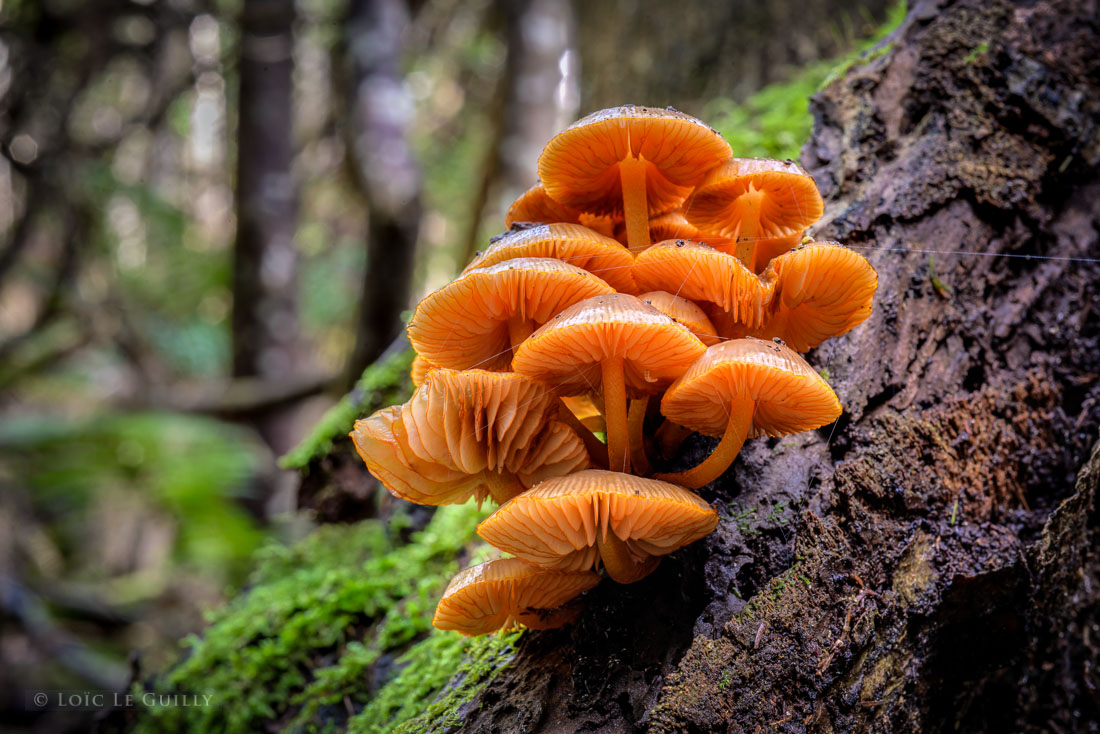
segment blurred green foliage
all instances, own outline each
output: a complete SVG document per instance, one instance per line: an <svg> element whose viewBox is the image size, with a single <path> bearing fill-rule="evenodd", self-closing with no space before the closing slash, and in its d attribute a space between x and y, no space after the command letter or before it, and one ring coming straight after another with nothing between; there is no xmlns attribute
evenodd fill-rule
<svg viewBox="0 0 1100 734"><path fill-rule="evenodd" d="M817 62L801 69L788 81L768 85L740 104L726 98L713 99L704 109L703 118L723 135L739 157L762 157L798 160L802 146L809 138L813 121L809 109L809 97L854 66L865 63L888 51L891 46L883 40L900 25L906 14L906 4L903 0L892 7L885 21L872 36L861 42L852 52L842 59Z"/></svg>
<svg viewBox="0 0 1100 734"><path fill-rule="evenodd" d="M173 556L177 564L229 583L239 579L264 536L237 501L247 492L247 481L258 472L264 452L247 431L204 417L170 414L106 414L84 421L66 421L55 418L7 418L0 428L0 464L30 490L36 514L45 520L62 552L96 556L87 546L88 517L96 500L106 492L129 494L133 505L147 504L175 518L177 525Z"/></svg>

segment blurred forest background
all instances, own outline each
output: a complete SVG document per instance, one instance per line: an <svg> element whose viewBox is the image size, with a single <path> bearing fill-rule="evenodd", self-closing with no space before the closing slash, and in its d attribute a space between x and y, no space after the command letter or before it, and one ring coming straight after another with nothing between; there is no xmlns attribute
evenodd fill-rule
<svg viewBox="0 0 1100 734"><path fill-rule="evenodd" d="M202 629L202 611L220 604L245 582L256 550L305 535L312 519L296 510L297 473L278 469L278 458L291 449L399 334L411 302L450 279L489 237L503 229L503 212L513 198L534 183L537 152L556 131L588 111L624 103L675 106L719 128L740 156L796 157L811 128L807 100L829 74L871 48L905 12L885 0L713 1L399 0L0 0L0 719L35 726L23 703L25 690L125 687L136 650L146 671L175 657L180 637Z"/></svg>

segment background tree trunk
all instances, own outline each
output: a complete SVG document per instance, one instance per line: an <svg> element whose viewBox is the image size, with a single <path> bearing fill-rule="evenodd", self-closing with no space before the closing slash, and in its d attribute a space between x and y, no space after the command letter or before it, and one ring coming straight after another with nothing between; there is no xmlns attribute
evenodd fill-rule
<svg viewBox="0 0 1100 734"><path fill-rule="evenodd" d="M871 320L810 356L836 388L847 411L837 426L787 439L751 441L731 472L703 492L724 517L713 536L671 558L649 579L629 587L602 584L573 628L524 637L512 665L466 707L463 731L829 731L1078 730L1097 717L1096 629L1100 594L1096 497L1097 460L1074 486L1100 426L1098 221L1100 217L1100 71L1095 2L1056 1L1033 4L963 0L919 3L879 55L831 85L815 98L816 126L805 157L829 204L816 237L840 240L866 253L881 277ZM693 464L712 443L703 438L687 445L677 464Z"/></svg>
<svg viewBox="0 0 1100 734"><path fill-rule="evenodd" d="M233 252L232 365L233 377L257 377L280 380L291 377L297 364L298 330L297 281L298 257L296 242L298 193L292 172L294 156L291 124L292 97L294 0L246 0L242 9L239 63L239 113L237 139L237 234ZM293 445L295 431L291 414L274 407L256 414L254 424L267 443L279 454Z"/></svg>
<svg viewBox="0 0 1100 734"><path fill-rule="evenodd" d="M296 279L297 253L294 240L297 223L297 192L292 175L293 151L291 132L294 0L246 0L241 17L240 76L237 169L238 226L233 265L233 376L285 376L293 370L297 331Z"/></svg>
<svg viewBox="0 0 1100 734"><path fill-rule="evenodd" d="M347 44L349 66L350 135L355 175L365 196L368 212L367 258L354 347L345 378L349 389L365 368L379 356L401 330L401 312L410 306L411 285L421 210L420 197L421 181L419 168L405 135L414 109L400 70L409 12L404 0L352 0L348 7Z"/></svg>

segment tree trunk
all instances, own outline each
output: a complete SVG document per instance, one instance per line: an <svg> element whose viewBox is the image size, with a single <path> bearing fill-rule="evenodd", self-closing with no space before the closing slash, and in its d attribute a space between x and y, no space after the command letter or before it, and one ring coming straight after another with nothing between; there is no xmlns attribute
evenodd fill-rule
<svg viewBox="0 0 1100 734"><path fill-rule="evenodd" d="M238 226L233 268L233 376L285 376L293 370L297 333L297 310L296 287L297 253L294 240L297 223L297 193L292 174L293 152L291 132L294 0L246 0L241 17L240 76L237 170Z"/></svg>
<svg viewBox="0 0 1100 734"><path fill-rule="evenodd" d="M347 44L350 67L350 137L356 177L365 196L368 212L367 257L354 348L348 364L346 382L349 389L364 369L380 355L401 330L401 312L408 308L420 215L420 170L405 136L414 105L404 85L400 67L409 12L404 0L352 0L348 7Z"/></svg>
<svg viewBox="0 0 1100 734"><path fill-rule="evenodd" d="M816 238L837 239L867 254L881 278L871 320L817 350L810 362L827 372L847 411L837 426L788 439L751 441L731 471L703 493L724 517L715 534L665 561L655 575L633 586L600 585L573 628L524 636L512 664L463 709L463 731L878 731L1077 730L1098 719L1095 627L1100 621L1100 571L1096 495L1100 458L1074 483L1100 427L1100 320L1097 222L1100 218L1100 65L1096 2L1064 0L1023 5L987 0L918 3L878 56L829 85L812 103L817 123L805 157L829 204ZM695 463L713 442L689 441L676 465Z"/></svg>

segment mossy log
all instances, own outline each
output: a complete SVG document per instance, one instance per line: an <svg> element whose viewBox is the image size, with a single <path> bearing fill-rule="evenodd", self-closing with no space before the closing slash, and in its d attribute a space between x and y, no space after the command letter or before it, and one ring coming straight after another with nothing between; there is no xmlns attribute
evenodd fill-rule
<svg viewBox="0 0 1100 734"><path fill-rule="evenodd" d="M883 46L834 80L812 101L816 127L802 157L827 198L826 217L813 234L849 244L867 255L881 278L872 319L808 357L838 391L846 412L836 426L785 439L751 441L728 474L701 492L723 515L714 535L666 559L652 577L628 587L605 583L589 594L581 619L571 628L463 642L452 633L425 635L431 606L445 576L467 560L461 547L474 524L466 509L441 511L409 545L374 520L329 537L342 552L322 551L324 536L257 577L256 587L222 614L188 659L152 687L184 691L211 679L230 681L240 658L251 661L233 690L250 714L204 722L244 730L461 731L465 732L954 731L1075 731L1099 720L1100 518L1098 511L1100 404L1100 63L1096 0L1063 0L1015 5L1003 0L920 2ZM372 484L342 435L354 409L373 409L392 397L405 361L375 372L290 463L305 470L304 502L326 518L346 520L374 514ZM714 445L712 439L689 439L669 470L693 465ZM294 679L254 677L265 660ZM288 652L288 628L315 649ZM299 573L311 592L287 602ZM180 719L174 729L200 731L205 723ZM236 650L270 647L267 659ZM332 566L325 573L301 570L312 563Z"/></svg>

